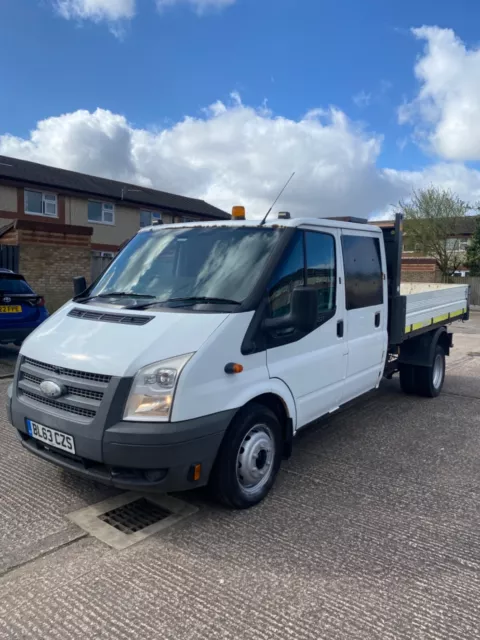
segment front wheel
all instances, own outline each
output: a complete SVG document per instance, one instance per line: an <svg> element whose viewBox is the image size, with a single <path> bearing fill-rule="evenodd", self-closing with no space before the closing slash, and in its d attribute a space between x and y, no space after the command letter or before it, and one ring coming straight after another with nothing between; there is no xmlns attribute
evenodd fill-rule
<svg viewBox="0 0 480 640"><path fill-rule="evenodd" d="M216 498L225 505L231 508L242 509L250 508L263 500L273 485L281 463L282 447L282 429L279 421L275 414L263 405L252 403L241 410L234 419L227 432L220 448L210 481L210 487Z"/></svg>

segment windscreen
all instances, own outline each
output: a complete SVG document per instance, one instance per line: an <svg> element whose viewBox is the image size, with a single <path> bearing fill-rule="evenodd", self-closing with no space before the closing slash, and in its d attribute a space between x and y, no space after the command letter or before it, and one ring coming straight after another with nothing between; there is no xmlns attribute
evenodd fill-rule
<svg viewBox="0 0 480 640"><path fill-rule="evenodd" d="M240 303L251 293L282 231L278 229L255 227L230 227L226 225L219 227L190 227L153 230L139 233L123 250L90 292L90 296L106 295L110 292L149 296L161 301L173 298L192 297L224 298Z"/></svg>

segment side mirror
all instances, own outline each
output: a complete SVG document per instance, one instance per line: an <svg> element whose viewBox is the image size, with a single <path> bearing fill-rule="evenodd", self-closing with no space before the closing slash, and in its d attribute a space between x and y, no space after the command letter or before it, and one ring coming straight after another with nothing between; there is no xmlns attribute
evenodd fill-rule
<svg viewBox="0 0 480 640"><path fill-rule="evenodd" d="M286 316L275 318L266 318L263 323L263 330L272 331L293 328L305 333L309 333L315 329L317 325L318 307L318 296L316 288L306 286L293 289L291 303L291 312Z"/></svg>
<svg viewBox="0 0 480 640"><path fill-rule="evenodd" d="M80 296L86 289L87 287L86 281L85 277L74 277L73 279L73 283L74 297Z"/></svg>

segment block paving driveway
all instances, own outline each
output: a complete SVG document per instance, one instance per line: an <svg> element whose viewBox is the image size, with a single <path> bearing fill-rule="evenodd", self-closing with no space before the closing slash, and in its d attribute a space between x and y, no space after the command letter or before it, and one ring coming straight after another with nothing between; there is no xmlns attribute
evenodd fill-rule
<svg viewBox="0 0 480 640"><path fill-rule="evenodd" d="M475 314L473 320L457 328L454 353L450 359L444 393L436 400L409 398L401 394L397 379L384 383L379 391L303 433L296 443L293 457L282 467L275 490L264 504L248 512L230 512L211 504L203 492L180 496L200 508L195 515L133 547L118 552L91 537L66 519L66 514L117 494L111 490L78 479L23 452L6 420L4 405L8 381L0 379L0 639L213 640L222 638L248 640L329 640L472 639L480 637L480 318Z"/></svg>

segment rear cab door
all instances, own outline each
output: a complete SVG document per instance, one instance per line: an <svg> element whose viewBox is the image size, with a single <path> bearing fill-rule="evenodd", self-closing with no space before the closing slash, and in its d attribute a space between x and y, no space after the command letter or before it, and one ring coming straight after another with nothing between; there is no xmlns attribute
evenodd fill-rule
<svg viewBox="0 0 480 640"><path fill-rule="evenodd" d="M385 255L383 239L380 231L343 228L341 232L345 280L346 331L348 351L346 380L344 386L342 404L378 386L383 373L388 343L387 319L388 298Z"/></svg>

